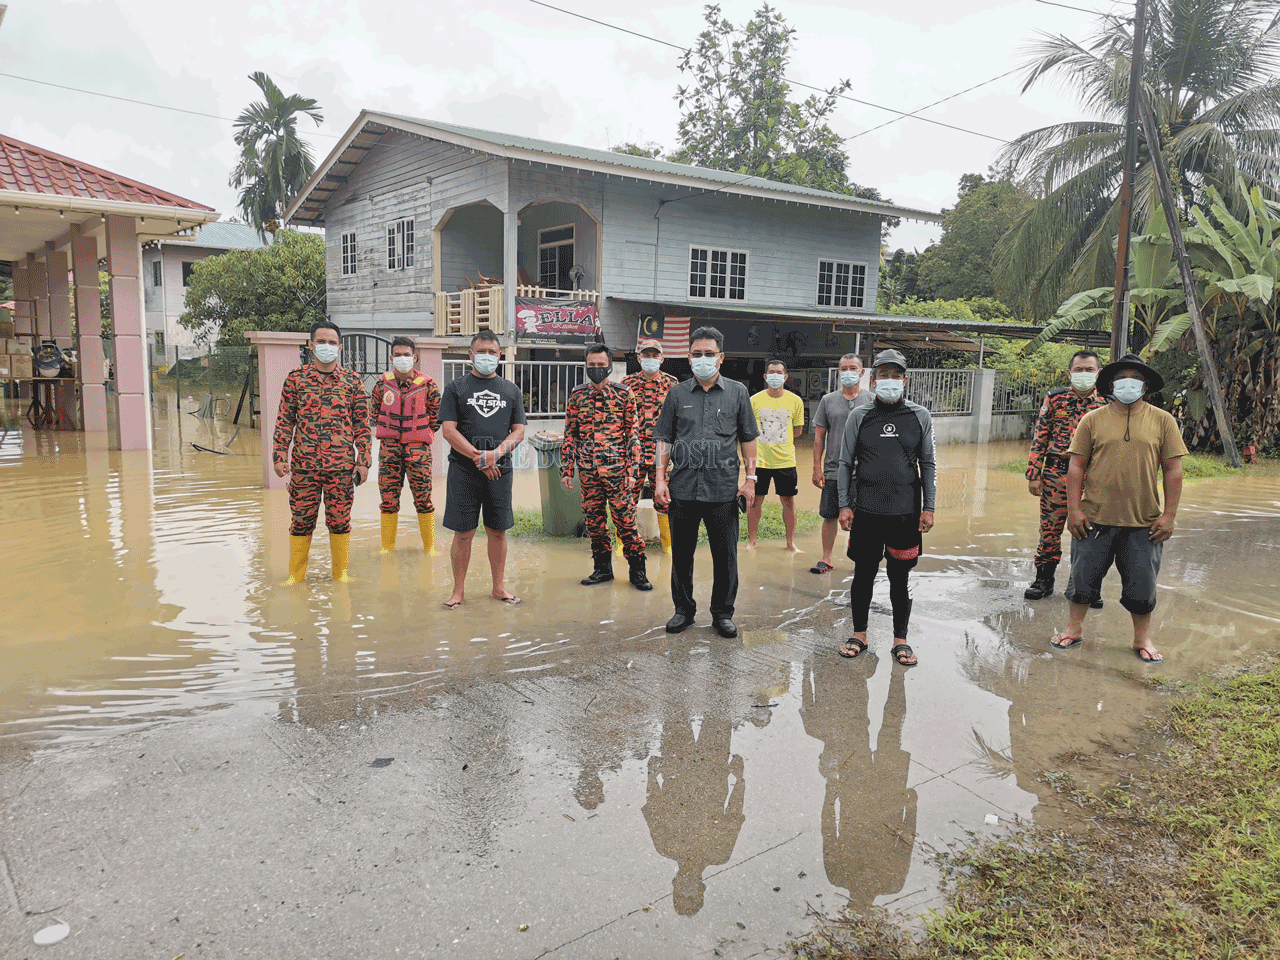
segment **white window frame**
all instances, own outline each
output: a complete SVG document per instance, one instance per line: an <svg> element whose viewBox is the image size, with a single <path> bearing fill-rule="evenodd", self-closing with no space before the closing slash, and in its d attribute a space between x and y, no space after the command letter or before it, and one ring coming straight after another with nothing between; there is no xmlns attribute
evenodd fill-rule
<svg viewBox="0 0 1280 960"><path fill-rule="evenodd" d="M689 249L687 292L689 299L742 303L747 302L750 279L751 257L748 249L722 248L690 244ZM718 296L715 292L714 275L717 255L723 255L725 268L723 294ZM695 293L694 271L695 257L698 253L704 255L703 282L698 285L704 290L703 294ZM734 288L733 279L734 258L740 256L742 260L741 285L742 295L738 297L731 296Z"/></svg>
<svg viewBox="0 0 1280 960"><path fill-rule="evenodd" d="M833 258L819 258L816 276L815 299L817 306L841 309L862 309L866 301L867 275L868 265L861 261L840 260ZM829 264L832 276L830 293L824 295L830 299L824 300L823 285L823 269ZM861 291L855 300L854 294L855 286L853 280L854 272L859 269L862 271L861 282ZM840 266L848 268L848 276L842 288L838 276ZM846 301L842 304L837 302L842 298Z"/></svg>
<svg viewBox="0 0 1280 960"><path fill-rule="evenodd" d="M415 263L415 224L413 216L392 221L387 224L387 270L400 270L413 268Z"/></svg>
<svg viewBox="0 0 1280 960"><path fill-rule="evenodd" d="M340 246L341 254L341 276L351 276L357 273L357 245L355 232L343 232L341 236Z"/></svg>
<svg viewBox="0 0 1280 960"><path fill-rule="evenodd" d="M540 287L545 286L542 281L542 253L544 249L558 248L562 246L572 246L574 255L573 262L577 263L576 252L576 224L572 223L562 224L562 225L538 229L538 283ZM572 234L569 240L562 240L549 243L543 243L543 234L566 229L570 230ZM558 287L548 287L545 289L561 289Z"/></svg>

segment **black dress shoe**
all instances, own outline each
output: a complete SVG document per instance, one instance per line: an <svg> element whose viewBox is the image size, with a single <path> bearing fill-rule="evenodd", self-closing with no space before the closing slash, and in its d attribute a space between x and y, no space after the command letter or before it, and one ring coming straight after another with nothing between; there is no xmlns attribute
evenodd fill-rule
<svg viewBox="0 0 1280 960"><path fill-rule="evenodd" d="M673 634L681 633L694 623L694 616L678 612L666 623L666 632Z"/></svg>
<svg viewBox="0 0 1280 960"><path fill-rule="evenodd" d="M738 636L739 630L731 619L727 617L714 620L714 627L721 636L727 638L733 638Z"/></svg>

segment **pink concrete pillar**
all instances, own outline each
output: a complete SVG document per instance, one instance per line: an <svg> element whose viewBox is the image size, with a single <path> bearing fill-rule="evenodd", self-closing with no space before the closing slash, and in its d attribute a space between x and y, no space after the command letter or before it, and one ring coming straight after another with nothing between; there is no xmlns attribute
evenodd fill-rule
<svg viewBox="0 0 1280 960"><path fill-rule="evenodd" d="M107 406L105 387L105 361L101 336L101 314L97 240L91 236L74 235L72 242L72 264L74 277L77 349L80 360L81 398L81 423L87 433L104 434L108 429Z"/></svg>
<svg viewBox="0 0 1280 960"><path fill-rule="evenodd" d="M450 341L442 338L420 338L415 338L418 369L433 380L442 392L445 386L443 360L443 352L450 347ZM432 446L432 458L433 476L442 476L445 472L445 461L450 448L438 432Z"/></svg>
<svg viewBox="0 0 1280 960"><path fill-rule="evenodd" d="M300 365L299 347L308 341L308 334L300 332L248 331L244 337L256 346L258 355L258 390L261 415L260 422L263 485L267 488L284 488L288 480L276 476L273 467L273 438L284 380L288 373Z"/></svg>
<svg viewBox="0 0 1280 960"><path fill-rule="evenodd" d="M37 260L34 253L29 253L27 257L29 290L33 304L32 331L34 335L29 344L33 349L39 345L40 340L49 334L49 311L48 266L43 260Z"/></svg>
<svg viewBox="0 0 1280 960"><path fill-rule="evenodd" d="M110 295L112 318L114 378L121 450L151 449L151 424L141 285L141 254L134 218L108 214L106 225L108 271L110 275Z"/></svg>
<svg viewBox="0 0 1280 960"><path fill-rule="evenodd" d="M72 343L70 294L68 282L69 262L67 248L54 248L51 242L47 246L46 261L48 272L48 285L50 324L50 334L57 342L60 347L70 347Z"/></svg>

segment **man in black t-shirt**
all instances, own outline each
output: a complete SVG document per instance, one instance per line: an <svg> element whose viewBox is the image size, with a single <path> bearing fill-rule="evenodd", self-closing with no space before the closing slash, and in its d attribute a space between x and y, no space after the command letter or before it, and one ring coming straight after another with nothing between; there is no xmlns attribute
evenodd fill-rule
<svg viewBox="0 0 1280 960"><path fill-rule="evenodd" d="M510 605L521 601L505 589L506 531L513 526L511 452L524 438L526 418L522 397L516 386L496 373L502 345L491 331L481 330L474 335L469 350L473 370L445 385L438 414L442 433L450 448L443 526L455 532L450 552L454 582L453 591L444 608L454 610L465 600L465 582L474 536L483 510L492 578L492 596Z"/></svg>

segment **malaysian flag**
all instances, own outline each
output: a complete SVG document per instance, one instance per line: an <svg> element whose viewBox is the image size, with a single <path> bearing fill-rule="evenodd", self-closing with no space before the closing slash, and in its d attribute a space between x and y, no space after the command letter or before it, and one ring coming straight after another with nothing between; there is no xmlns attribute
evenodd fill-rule
<svg viewBox="0 0 1280 960"><path fill-rule="evenodd" d="M656 339L661 343L664 355L668 357L685 357L688 353L691 321L689 317L667 317L663 319L650 315L645 315L640 318L637 337L637 350L641 340L648 339Z"/></svg>

